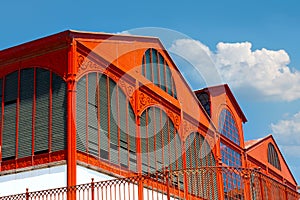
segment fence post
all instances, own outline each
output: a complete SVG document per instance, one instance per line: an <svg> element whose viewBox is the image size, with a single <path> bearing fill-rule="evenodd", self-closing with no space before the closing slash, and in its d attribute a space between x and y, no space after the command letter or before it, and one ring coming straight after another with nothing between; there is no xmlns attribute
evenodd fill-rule
<svg viewBox="0 0 300 200"><path fill-rule="evenodd" d="M169 174L168 167L166 167L166 170L164 174L166 177L167 192L167 200L170 200L170 189L169 178Z"/></svg>
<svg viewBox="0 0 300 200"><path fill-rule="evenodd" d="M29 200L29 190L30 189L26 188L26 192L25 197L26 195L26 200Z"/></svg>
<svg viewBox="0 0 300 200"><path fill-rule="evenodd" d="M137 184L138 182L138 199L144 199L143 190L144 190L143 177L141 174L139 174Z"/></svg>
<svg viewBox="0 0 300 200"><path fill-rule="evenodd" d="M91 199L94 200L94 195L95 197L94 192L94 186L95 182L94 184L94 178L92 178L91 181Z"/></svg>

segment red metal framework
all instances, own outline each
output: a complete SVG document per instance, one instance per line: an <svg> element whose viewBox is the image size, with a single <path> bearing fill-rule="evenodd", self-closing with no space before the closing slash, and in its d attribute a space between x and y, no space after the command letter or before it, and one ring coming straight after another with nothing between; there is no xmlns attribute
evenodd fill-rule
<svg viewBox="0 0 300 200"><path fill-rule="evenodd" d="M10 170L32 166L45 163L64 160L65 159L66 133L65 110L66 86L65 82L62 78L51 71L37 67L32 68L28 68L15 71L0 78L1 102L0 106L1 114L0 132L1 138L1 171Z"/></svg>
<svg viewBox="0 0 300 200"><path fill-rule="evenodd" d="M15 199L32 200L40 199L47 200L60 200L67 199L68 195L72 194L72 199L83 200L118 200L122 199L130 200L145 199L143 200L176 199L181 199L190 200L197 199L201 200L208 199L223 199L238 200L243 199L247 200L253 199L257 200L272 199L278 199L299 200L300 194L287 186L265 175L254 169L219 167L203 167L203 168L172 171L158 172L146 175L140 175L124 178L118 178L111 180L96 182L92 181L91 183L79 185L72 187L59 188L33 192L26 191L26 193L0 197L0 200L11 200ZM216 176L231 177L236 175L241 176L241 185L237 184L232 178L232 187L218 187L214 181Z"/></svg>
<svg viewBox="0 0 300 200"><path fill-rule="evenodd" d="M260 167L249 162L249 155L244 150L242 123L247 121L227 85L221 86L226 93L222 96L218 87L206 91L209 96L208 107L212 115L207 115L161 44L158 39L127 36L66 31L49 37L0 52L0 112L0 174L7 174L17 169L31 167L37 165L60 161L67 164L67 188L23 194L25 199L76 199L112 199L116 198L131 199L194 199L268 199L278 197L282 199L294 199L296 184L279 151L279 158L282 165L282 172L271 168L265 171L279 182L252 170L214 167L228 165L224 160L222 164L220 141L236 150L241 156L241 165L237 167ZM76 186L76 164L87 165L106 173L128 178ZM217 133L218 116L220 104L232 111L240 138L240 145ZM28 108L29 112L24 111L25 100L22 96L22 88L32 84L32 92ZM65 87L64 101L54 92L55 77L59 77ZM22 72L33 69L33 79L23 84ZM65 103L60 120L56 119L59 104L55 99ZM255 153L250 159L257 161L260 156L262 165L269 163L262 159L267 156ZM47 84L39 84L46 79L38 76L43 71L47 74ZM45 90L47 94L40 102L39 90ZM167 168L173 171L166 173L152 173ZM15 80L6 85L12 74L16 75ZM129 192L118 193L126 196L116 196L116 189ZM12 94L13 90L16 96L6 99L5 94ZM149 175L132 177L134 173L144 173ZM270 196L272 190L277 191L276 196ZM4 89L15 84L14 90ZM24 126L28 124L28 131L23 131ZM186 168L194 168L197 170L181 170ZM142 127L154 121L153 125ZM24 198L18 195L10 198ZM65 124L63 128L55 124ZM52 145L64 141L64 144ZM24 113L32 116L23 117ZM7 125L14 124L13 129ZM237 156L230 156L234 160ZM38 66L43 66L42 71ZM288 185L295 190L289 189Z"/></svg>

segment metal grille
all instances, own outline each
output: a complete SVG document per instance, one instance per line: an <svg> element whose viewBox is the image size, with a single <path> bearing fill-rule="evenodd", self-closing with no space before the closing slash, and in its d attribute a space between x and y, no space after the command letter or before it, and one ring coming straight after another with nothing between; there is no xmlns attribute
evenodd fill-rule
<svg viewBox="0 0 300 200"><path fill-rule="evenodd" d="M35 118L35 130L34 145L34 149L35 153L44 153L48 151L49 131L49 100L50 76L50 72L46 70L42 69L37 69L36 72L36 97Z"/></svg>
<svg viewBox="0 0 300 200"><path fill-rule="evenodd" d="M135 115L127 97L116 83L106 75L98 73L89 73L80 79L77 84L76 112L77 120L77 150L87 153L97 159L108 162L120 167L134 171L136 171L136 146L135 138L136 131Z"/></svg>
<svg viewBox="0 0 300 200"><path fill-rule="evenodd" d="M12 160L32 156L36 154L46 153L52 152L65 149L66 145L66 85L63 79L50 71L39 68L27 68L12 73L5 76L3 81L1 81L1 86L4 82L4 88L0 86L1 96L1 102L4 100L4 112L1 120L3 125L2 130L2 161ZM4 98L2 96L4 93Z"/></svg>
<svg viewBox="0 0 300 200"><path fill-rule="evenodd" d="M88 107L87 109L88 113L87 119L88 125L88 152L93 155L97 157L99 156L98 147L99 146L98 141L98 119L97 115L98 111L97 98L96 99L97 93L97 74L95 73L92 73L88 74L88 83L87 87L88 93L87 99Z"/></svg>
<svg viewBox="0 0 300 200"><path fill-rule="evenodd" d="M11 200L15 199L26 200L34 200L38 199L49 200L63 200L67 199L88 200L136 200L140 199L149 200L160 200L164 199L169 200L191 200L197 199L202 200L219 199L224 200L247 199L247 200L280 199L299 200L300 196L295 189L289 188L288 186L278 182L254 169L250 169L223 167L203 167L196 169L189 169L174 171L157 172L150 174L116 179L98 182L92 182L88 184L83 184L68 188L59 188L33 192L27 192L22 194L0 197L0 200ZM214 184L214 177L221 177L225 174L238 174L245 185L249 184L250 187L245 188L241 190L234 189L222 190L222 185L217 189ZM191 179L199 180L199 182L193 182L195 188L194 192L190 192L190 185L183 180L190 180ZM221 180L220 184L224 183Z"/></svg>
<svg viewBox="0 0 300 200"><path fill-rule="evenodd" d="M172 75L171 70L163 56L155 49L151 48L146 51L143 57L143 62L141 72L142 70L142 75L166 92L175 98L177 98L177 94L175 86L175 83Z"/></svg>
<svg viewBox="0 0 300 200"><path fill-rule="evenodd" d="M77 128L76 126L77 134L77 141L76 143L77 149L83 152L86 152L86 77L84 76L77 82L77 86L76 105L76 122Z"/></svg>
<svg viewBox="0 0 300 200"><path fill-rule="evenodd" d="M14 159L16 154L16 109L18 93L18 72L15 72L10 74L5 77L4 101L4 113L2 139L2 160L5 160Z"/></svg>
<svg viewBox="0 0 300 200"><path fill-rule="evenodd" d="M20 101L19 116L18 143L19 144L18 151L18 157L20 158L24 157L29 156L32 154L32 112L33 106L34 84L34 70L32 69L26 69L21 71L20 84Z"/></svg>
<svg viewBox="0 0 300 200"><path fill-rule="evenodd" d="M66 148L66 144L67 138L66 139L67 126L66 128L67 122L66 123L67 115L67 107L66 102L67 104L66 87L66 83L62 78L57 75L53 73L52 74L52 92L51 90L52 98L52 109L51 138L52 138L51 143L51 150L52 152L65 149Z"/></svg>
<svg viewBox="0 0 300 200"><path fill-rule="evenodd" d="M177 170L182 168L178 167L182 167L181 150L182 145L179 136L174 127L174 125L170 119L162 109L155 107L150 107L142 113L140 120L141 141L142 157L142 173L152 173L156 171L162 171L166 169Z"/></svg>

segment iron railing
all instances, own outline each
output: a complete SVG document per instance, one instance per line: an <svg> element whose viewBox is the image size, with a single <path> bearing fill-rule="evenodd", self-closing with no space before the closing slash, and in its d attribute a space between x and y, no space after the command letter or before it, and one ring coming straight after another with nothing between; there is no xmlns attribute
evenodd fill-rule
<svg viewBox="0 0 300 200"><path fill-rule="evenodd" d="M215 200L219 199L230 200L247 199L256 200L299 200L299 194L295 189L289 187L254 169L235 168L225 167L204 167L202 168L160 172L144 175L137 175L132 177L122 178L118 178L111 180L96 182L92 181L91 183L79 185L72 187L66 187L46 190L33 192L26 191L26 193L0 197L0 200L65 200L69 199L84 200L138 200L142 199L147 200L176 200L183 199L187 200L198 199L204 199Z"/></svg>

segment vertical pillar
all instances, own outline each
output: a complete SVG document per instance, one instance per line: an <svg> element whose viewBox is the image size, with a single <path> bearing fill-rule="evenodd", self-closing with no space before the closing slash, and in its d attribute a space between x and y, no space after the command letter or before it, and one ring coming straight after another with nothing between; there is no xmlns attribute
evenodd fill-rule
<svg viewBox="0 0 300 200"><path fill-rule="evenodd" d="M136 121L136 146L137 164L137 171L139 176L138 177L138 199L144 199L143 190L144 192L144 186L142 172L142 161L141 146L141 142L140 123L140 116L137 114L135 119ZM136 79L135 92L135 109L136 113L138 113L139 109L139 83Z"/></svg>
<svg viewBox="0 0 300 200"><path fill-rule="evenodd" d="M217 184L218 199L222 200L225 199L225 194L224 190L225 182L225 177L223 177L223 173L227 174L226 173L226 172L222 166L222 162L218 162L218 166L216 168Z"/></svg>
<svg viewBox="0 0 300 200"><path fill-rule="evenodd" d="M189 199L188 196L188 188L189 190L188 186L189 188L188 183L188 179L186 171L188 170L186 170L187 168L186 153L185 145L185 141L182 142L182 148L181 146L182 150L183 163L183 167L184 171L183 169L184 186L184 197L186 200Z"/></svg>
<svg viewBox="0 0 300 200"><path fill-rule="evenodd" d="M29 196L30 198L29 194L29 190L30 189L26 188L25 199L28 200L29 200Z"/></svg>
<svg viewBox="0 0 300 200"><path fill-rule="evenodd" d="M142 162L141 147L141 143L140 126L140 117L138 116L136 116L136 142L137 160L137 171L139 175L138 180L138 199L142 199L144 198L143 193L143 184L142 167Z"/></svg>
<svg viewBox="0 0 300 200"><path fill-rule="evenodd" d="M250 179L250 174L248 170L246 169L244 170L246 170L243 176L244 186L244 194L245 200L251 200L251 194Z"/></svg>
<svg viewBox="0 0 300 200"><path fill-rule="evenodd" d="M69 200L75 200L76 198L76 191L73 186L76 186L76 140L75 117L75 110L76 106L75 101L74 101L76 97L75 84L75 68L74 59L75 47L73 44L74 40L70 40L70 45L68 51L68 73L66 79L67 77L67 185L68 189L67 198Z"/></svg>
<svg viewBox="0 0 300 200"><path fill-rule="evenodd" d="M262 176L260 172L259 174L259 178L260 192L261 196L260 199L263 200L265 199L264 188L265 188L264 184L262 180Z"/></svg>
<svg viewBox="0 0 300 200"><path fill-rule="evenodd" d="M170 182L169 177L169 172L168 167L166 167L164 175L165 175L166 179L167 194L167 200L170 200L170 185L169 180Z"/></svg>
<svg viewBox="0 0 300 200"><path fill-rule="evenodd" d="M227 173L229 172L223 167L221 152L220 139L220 134L217 132L215 136L216 143L215 144L215 149L216 157L215 155L216 161L216 165L217 165L216 169L217 183L218 195L218 199L225 199L225 189L224 191L225 183L225 176L222 176Z"/></svg>
<svg viewBox="0 0 300 200"><path fill-rule="evenodd" d="M92 178L91 187L91 200L95 200L95 195L94 191L95 187L94 178Z"/></svg>

